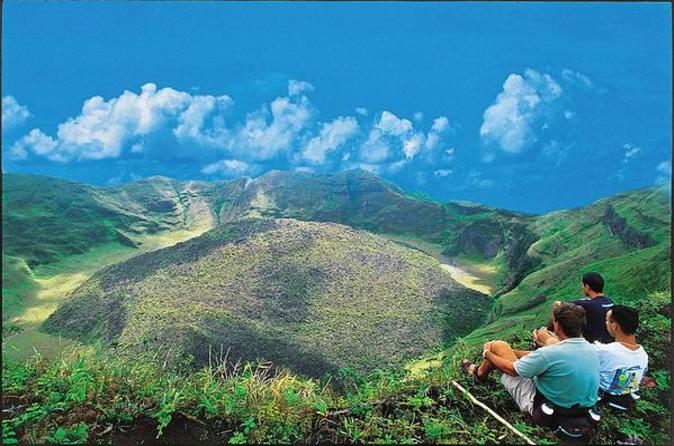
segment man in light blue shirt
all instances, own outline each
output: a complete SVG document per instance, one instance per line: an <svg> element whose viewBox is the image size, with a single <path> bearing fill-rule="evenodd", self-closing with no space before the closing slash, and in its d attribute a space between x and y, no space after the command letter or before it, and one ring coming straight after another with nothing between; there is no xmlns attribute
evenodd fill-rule
<svg viewBox="0 0 674 446"><path fill-rule="evenodd" d="M480 366L464 364L469 372L483 381L494 368L504 372L500 380L524 413L534 414L534 400L537 392L550 402L564 408L593 406L597 399L599 384L599 361L595 348L583 338L582 332L586 318L585 311L581 306L571 303L564 303L555 309L553 313L554 332L560 340L559 343L532 351L515 350L504 341L487 342L484 346L483 356L484 360ZM538 397L537 401L545 401Z"/></svg>

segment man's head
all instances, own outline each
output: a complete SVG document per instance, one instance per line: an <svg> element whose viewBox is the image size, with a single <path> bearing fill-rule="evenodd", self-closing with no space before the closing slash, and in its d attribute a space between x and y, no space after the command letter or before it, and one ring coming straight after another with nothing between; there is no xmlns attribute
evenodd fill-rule
<svg viewBox="0 0 674 446"><path fill-rule="evenodd" d="M635 334L639 324L638 310L622 305L615 305L606 313L606 326L610 335L615 338L616 334L631 335Z"/></svg>
<svg viewBox="0 0 674 446"><path fill-rule="evenodd" d="M601 275L595 272L589 272L584 274L582 278L582 285L584 292L587 296L592 297L603 294L604 285L604 281Z"/></svg>
<svg viewBox="0 0 674 446"><path fill-rule="evenodd" d="M560 339L565 338L582 337L582 331L586 323L586 313L583 307L572 303L562 303L553 310L553 319L554 331Z"/></svg>

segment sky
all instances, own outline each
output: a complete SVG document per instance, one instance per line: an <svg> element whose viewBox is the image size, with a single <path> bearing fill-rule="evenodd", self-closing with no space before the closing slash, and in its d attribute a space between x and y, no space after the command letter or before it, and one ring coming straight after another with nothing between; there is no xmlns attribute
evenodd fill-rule
<svg viewBox="0 0 674 446"><path fill-rule="evenodd" d="M298 2L38 2L9 0L2 3L2 172L36 173L74 179L93 184L119 184L155 175L207 180L257 176L274 169L323 173L355 168L370 170L408 190L424 193L437 200L465 200L534 214L581 206L619 192L671 182L672 79L671 6L667 3L592 3Z"/></svg>

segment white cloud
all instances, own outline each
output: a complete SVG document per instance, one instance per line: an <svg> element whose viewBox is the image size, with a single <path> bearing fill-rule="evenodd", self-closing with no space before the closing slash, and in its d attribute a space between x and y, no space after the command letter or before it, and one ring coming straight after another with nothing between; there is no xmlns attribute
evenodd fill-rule
<svg viewBox="0 0 674 446"><path fill-rule="evenodd" d="M524 76L517 74L510 74L504 83L502 92L498 95L494 103L485 110L483 123L480 129L480 136L485 145L493 144L504 151L510 153L521 153L538 140L533 128L533 124L552 110L552 106L562 94L562 89L556 81L548 74L543 74L531 69L525 69Z"/></svg>
<svg viewBox="0 0 674 446"><path fill-rule="evenodd" d="M441 116L434 119L433 124L431 128L426 137L426 146L430 151L436 148L441 140L443 134L449 131L453 131L454 130L450 124L449 120L446 116Z"/></svg>
<svg viewBox="0 0 674 446"><path fill-rule="evenodd" d="M640 147L633 144L625 144L621 147L625 150L624 158L623 159L623 163L627 164L631 158L632 158L641 151Z"/></svg>
<svg viewBox="0 0 674 446"><path fill-rule="evenodd" d="M188 107L182 111L178 117L177 127L173 131L178 138L183 138L190 139L202 145L220 147L228 145L230 137L229 133L225 126L224 119L222 119L221 114L234 103L229 96L223 95L218 97L210 96L196 96L192 97ZM211 127L205 130L206 119L214 113L216 113L216 117Z"/></svg>
<svg viewBox="0 0 674 446"><path fill-rule="evenodd" d="M450 169L438 169L433 172L436 177L446 177L453 173L454 172Z"/></svg>
<svg viewBox="0 0 674 446"><path fill-rule="evenodd" d="M30 111L26 106L22 105L11 95L2 96L2 127L3 131L17 127L25 122L31 115Z"/></svg>
<svg viewBox="0 0 674 446"><path fill-rule="evenodd" d="M305 95L297 95L307 90L307 86L298 86L292 79L289 83L289 92L294 93L289 97L278 97L272 101L269 107L264 106L259 110L248 115L243 126L236 132L230 145L230 150L234 153L259 160L267 160L273 158L280 152L290 149L302 133L313 121L313 106Z"/></svg>
<svg viewBox="0 0 674 446"><path fill-rule="evenodd" d="M450 124L448 118L444 116L440 116L434 120L431 130L437 133L441 133L449 129L450 129Z"/></svg>
<svg viewBox="0 0 674 446"><path fill-rule="evenodd" d="M375 126L384 133L394 136L401 136L412 130L413 127L411 121L399 118L394 114L388 111L383 111L380 118L379 123Z"/></svg>
<svg viewBox="0 0 674 446"><path fill-rule="evenodd" d="M656 178L656 183L660 184L664 183L671 184L672 178L672 165L670 161L663 161L658 164L655 169L658 174Z"/></svg>
<svg viewBox="0 0 674 446"><path fill-rule="evenodd" d="M374 164L384 162L389 156L390 152L390 148L382 132L379 128L372 128L369 133L367 140L361 146L360 154L363 160L367 164Z"/></svg>
<svg viewBox="0 0 674 446"><path fill-rule="evenodd" d="M356 107L355 109L356 113L357 113L363 116L367 116L368 114L368 109L363 107Z"/></svg>
<svg viewBox="0 0 674 446"><path fill-rule="evenodd" d="M324 162L327 153L335 150L357 134L359 129L356 119L352 117L339 117L331 122L323 124L320 133L311 139L302 151L302 157L307 160L313 163L319 164Z"/></svg>
<svg viewBox="0 0 674 446"><path fill-rule="evenodd" d="M593 88L593 82L591 78L586 75L570 69L566 68L561 71L562 78L568 82L572 83L576 83L581 85L587 88Z"/></svg>
<svg viewBox="0 0 674 446"><path fill-rule="evenodd" d="M328 158L340 167L361 165L381 173L397 172L414 161L425 165L429 174L433 171L428 166L441 170L450 161L454 150L445 146L445 137L455 131L456 126L443 115L429 121L428 129L414 128L420 124L398 116L389 110L382 110L371 123L358 122L355 116L341 116L325 122L316 122L318 112L305 94L314 89L309 82L290 80L288 84L288 96L280 96L247 113L235 110L233 100L227 95L197 95L149 83L142 86L139 92L125 91L117 97L109 98L94 96L84 101L81 112L58 125L57 135L48 135L37 128L14 143L10 151L14 159L24 159L32 155L62 162L116 158L129 154L136 156L158 156L169 151L169 155L183 156L201 162L204 173L230 175L248 173L259 168L266 161L273 160L276 165L288 168L310 165L317 171L324 170ZM356 113L370 115L368 110L358 106ZM415 114L417 122L421 120L420 112ZM221 161L208 164L213 158Z"/></svg>
<svg viewBox="0 0 674 446"><path fill-rule="evenodd" d="M143 143L141 142L140 142L133 145L132 146L130 150L131 153L140 153L144 152L145 148Z"/></svg>
<svg viewBox="0 0 674 446"><path fill-rule="evenodd" d="M305 81L289 80L288 85L288 95L291 97L304 95L314 90L314 86L310 83Z"/></svg>
<svg viewBox="0 0 674 446"><path fill-rule="evenodd" d="M217 174L232 175L240 175L253 170L253 166L243 161L234 159L225 159L207 165L202 168L202 173L209 175Z"/></svg>
<svg viewBox="0 0 674 446"><path fill-rule="evenodd" d="M414 133L403 141L403 151L407 159L411 159L421 150L424 143L424 138L423 134L419 133Z"/></svg>
<svg viewBox="0 0 674 446"><path fill-rule="evenodd" d="M641 151L640 147L633 144L627 143L622 146L625 152L622 161L623 165L620 170L616 172L617 177L621 180L623 180L628 167L628 163Z"/></svg>
<svg viewBox="0 0 674 446"><path fill-rule="evenodd" d="M564 117L569 120L573 118L575 116L575 112L574 112L570 110L565 110L564 113Z"/></svg>
<svg viewBox="0 0 674 446"><path fill-rule="evenodd" d="M29 151L44 156L53 161L63 161L60 154L55 151L57 144L54 139L46 135L40 129L34 129L14 143L10 150L12 157L16 159L26 159L28 155Z"/></svg>
<svg viewBox="0 0 674 446"><path fill-rule="evenodd" d="M419 122L423 121L424 116L423 112L419 111L416 111L413 116L415 121Z"/></svg>
<svg viewBox="0 0 674 446"><path fill-rule="evenodd" d="M174 117L191 103L193 97L187 93L168 88L157 89L156 84L148 83L141 87L141 94L126 91L118 97L106 101L98 95L85 101L80 115L69 119L58 127L58 150L64 158L73 157L80 159L95 159L114 158L119 156L125 144L132 139L149 135L163 125L169 117Z"/></svg>
<svg viewBox="0 0 674 446"><path fill-rule="evenodd" d="M663 161L656 166L656 171L659 173L667 175L671 175L672 173L672 166L670 161Z"/></svg>
<svg viewBox="0 0 674 446"><path fill-rule="evenodd" d="M143 138L161 130L171 123L176 123L175 134L182 138L202 139L208 137L213 137L212 133L202 133L201 130L206 114L218 107L225 107L232 101L226 96L193 96L188 93L168 88L157 89L156 84L148 83L142 86L140 94L126 90L118 97L106 100L100 96L95 96L85 101L80 114L59 124L56 138L50 137L50 149L47 153L39 144L45 138L21 138L24 150L58 161L115 158L119 157L126 146L136 153L143 147ZM30 146L30 141L35 141L35 146Z"/></svg>

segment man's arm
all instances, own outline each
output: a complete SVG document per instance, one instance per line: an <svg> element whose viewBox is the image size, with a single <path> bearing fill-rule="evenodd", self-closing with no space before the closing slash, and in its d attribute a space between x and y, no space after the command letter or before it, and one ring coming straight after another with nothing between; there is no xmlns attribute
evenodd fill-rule
<svg viewBox="0 0 674 446"><path fill-rule="evenodd" d="M531 353L531 351L525 350L519 350L515 349L512 351L514 351L518 359L522 358L522 357L527 355L527 354Z"/></svg>
<svg viewBox="0 0 674 446"><path fill-rule="evenodd" d="M514 367L514 362L510 360L501 357L495 354L487 350L484 357L496 368L503 372L508 374L512 376L517 376L517 373Z"/></svg>

